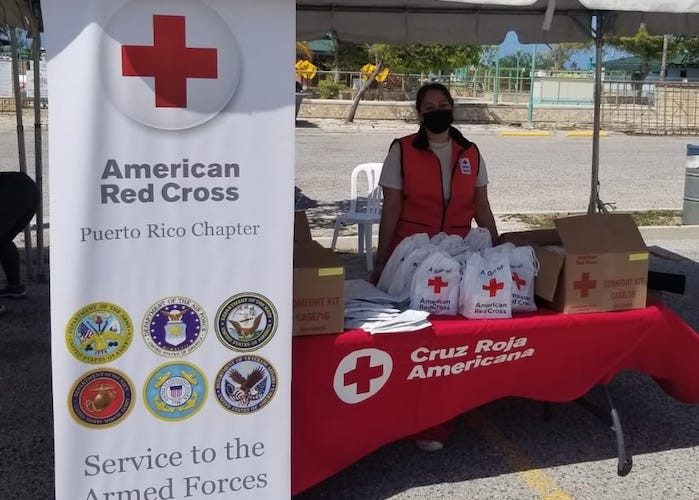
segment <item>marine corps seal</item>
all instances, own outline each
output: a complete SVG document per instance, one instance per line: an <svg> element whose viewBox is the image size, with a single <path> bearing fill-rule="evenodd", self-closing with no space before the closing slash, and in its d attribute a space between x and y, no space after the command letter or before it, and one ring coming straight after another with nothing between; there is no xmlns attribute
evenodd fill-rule
<svg viewBox="0 0 699 500"><path fill-rule="evenodd" d="M179 421L187 419L199 411L205 402L207 394L207 384L206 379L201 370L192 364L184 362L175 362L162 365L153 371L148 377L143 389L143 397L148 409L155 417L167 421Z"/></svg>
<svg viewBox="0 0 699 500"><path fill-rule="evenodd" d="M217 336L225 346L238 351L252 351L265 345L272 337L276 331L278 322L277 312L273 304L265 297L259 294L247 293L233 296L221 305L217 312L216 321L216 328Z"/></svg>
<svg viewBox="0 0 699 500"><path fill-rule="evenodd" d="M187 355L199 347L203 342L208 330L208 322L206 314L201 306L189 298L177 296L173 296L161 300L151 306L144 318L142 326L142 334L146 343L151 350L160 355L170 357L178 357Z"/></svg>
<svg viewBox="0 0 699 500"><path fill-rule="evenodd" d="M108 370L98 369L85 374L74 384L69 394L68 404L72 417L81 425L94 428L106 428L116 425L128 415L132 409L134 401L133 384L123 373L112 369Z"/></svg>
<svg viewBox="0 0 699 500"><path fill-rule="evenodd" d="M271 364L263 358L253 355L244 355L235 358L224 365L217 375L215 385L215 394L220 404L228 411L238 414L246 414L254 412L262 408L269 403L276 393L277 383L277 375Z"/></svg>
<svg viewBox="0 0 699 500"><path fill-rule="evenodd" d="M118 358L126 351L130 344L133 336L133 324L127 313L117 305L105 302L100 302L87 305L72 315L66 328L66 342L68 349L75 358L86 363L95 364L108 363Z"/></svg>

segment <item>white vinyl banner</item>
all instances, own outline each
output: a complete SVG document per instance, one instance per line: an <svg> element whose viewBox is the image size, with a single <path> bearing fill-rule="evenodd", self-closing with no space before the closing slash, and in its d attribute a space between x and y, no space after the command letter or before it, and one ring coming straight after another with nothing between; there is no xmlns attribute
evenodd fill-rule
<svg viewBox="0 0 699 500"><path fill-rule="evenodd" d="M295 16L294 3L283 0L43 0L42 5L46 34L50 96L51 294L56 496L58 500L143 500L233 498L278 499L290 496L290 382L294 137L293 61Z"/></svg>

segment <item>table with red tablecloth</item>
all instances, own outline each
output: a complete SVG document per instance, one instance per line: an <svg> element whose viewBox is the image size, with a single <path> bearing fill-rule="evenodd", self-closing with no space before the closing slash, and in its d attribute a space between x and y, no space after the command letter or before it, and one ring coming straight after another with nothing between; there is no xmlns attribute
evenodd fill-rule
<svg viewBox="0 0 699 500"><path fill-rule="evenodd" d="M292 405L292 492L298 493L334 474L382 446L448 420L476 407L503 397L514 396L552 402L572 401L584 395L596 385L608 383L620 370L631 369L650 375L666 392L682 402L699 403L699 336L672 311L663 305L651 305L645 309L576 315L566 315L546 310L502 320L468 320L461 317L430 317L433 326L418 332L372 335L360 330L347 331L341 334L293 338Z"/></svg>

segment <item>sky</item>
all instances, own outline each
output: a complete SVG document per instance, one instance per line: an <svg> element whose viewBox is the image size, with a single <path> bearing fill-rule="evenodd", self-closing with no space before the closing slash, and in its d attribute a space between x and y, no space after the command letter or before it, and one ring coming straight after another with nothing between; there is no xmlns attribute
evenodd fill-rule
<svg viewBox="0 0 699 500"><path fill-rule="evenodd" d="M520 44L518 40L515 32L509 32L500 47L501 56L517 53L518 50L531 53L533 46L532 44ZM588 69L590 58L594 58L594 48L590 48L582 51L576 52L571 58L568 64L575 62L580 69ZM628 56L624 52L610 47L605 47L603 60L610 60ZM537 49L538 54L549 49L545 44L538 44Z"/></svg>

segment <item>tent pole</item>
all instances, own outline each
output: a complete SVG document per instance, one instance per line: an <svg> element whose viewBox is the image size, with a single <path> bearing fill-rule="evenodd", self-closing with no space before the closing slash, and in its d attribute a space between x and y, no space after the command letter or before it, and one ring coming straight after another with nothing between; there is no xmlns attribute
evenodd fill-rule
<svg viewBox="0 0 699 500"><path fill-rule="evenodd" d="M595 39L595 71L593 125L592 150L591 191L588 209L588 214L592 214L598 211L602 212L606 212L606 208L599 198L599 144L601 113L602 71L603 45L604 43L604 16L597 11L596 16Z"/></svg>
<svg viewBox="0 0 699 500"><path fill-rule="evenodd" d="M39 192L39 203L37 207L36 218L37 269L36 274L38 283L47 283L47 278L45 274L43 254L44 250L43 195L43 173L42 150L41 109L41 81L40 72L41 50L41 42L38 27L34 26L32 31L34 70L34 131L35 153L35 177Z"/></svg>
<svg viewBox="0 0 699 500"><path fill-rule="evenodd" d="M25 140L23 122L23 113L22 98L19 77L19 61L17 35L15 28L10 28L10 34L12 63L13 83L17 128L18 155L19 159L19 168L22 173L27 173ZM28 281L33 281L33 274L31 252L32 245L31 232L28 226L24 231L24 235L26 270Z"/></svg>

